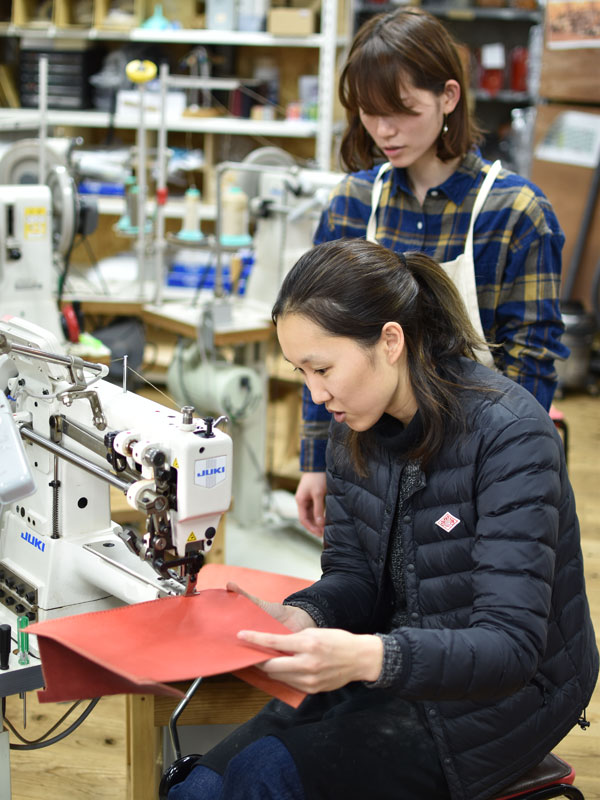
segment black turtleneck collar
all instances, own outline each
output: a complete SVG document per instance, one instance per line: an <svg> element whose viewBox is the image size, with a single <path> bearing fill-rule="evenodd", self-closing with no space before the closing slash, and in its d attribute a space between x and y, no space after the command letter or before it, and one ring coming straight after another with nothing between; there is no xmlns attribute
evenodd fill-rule
<svg viewBox="0 0 600 800"><path fill-rule="evenodd" d="M385 413L380 419L368 432L368 436L380 445L388 449L398 453L414 448L422 438L423 434L422 418L418 410L407 426L397 419Z"/></svg>

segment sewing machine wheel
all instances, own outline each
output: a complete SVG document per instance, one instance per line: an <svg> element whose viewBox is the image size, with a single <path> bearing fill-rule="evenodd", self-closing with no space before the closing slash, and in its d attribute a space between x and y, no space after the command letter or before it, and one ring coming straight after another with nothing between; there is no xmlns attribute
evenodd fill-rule
<svg viewBox="0 0 600 800"><path fill-rule="evenodd" d="M265 146L252 151L243 159L242 163L258 166L292 167L297 164L296 159L286 151L281 148L272 146ZM258 172L240 170L237 174L237 182L240 187L246 194L250 201L259 194L260 176Z"/></svg>
<svg viewBox="0 0 600 800"><path fill-rule="evenodd" d="M13 144L5 151L0 159L0 185L39 184L39 169L40 143L38 139L20 139ZM46 171L57 165L67 167L66 149L70 144L70 140L52 140L53 144L47 144L45 149Z"/></svg>
<svg viewBox="0 0 600 800"><path fill-rule="evenodd" d="M79 222L79 201L75 183L66 167L60 165L56 165L49 170L46 181L51 193L53 228L53 249L62 256L66 255L72 245Z"/></svg>

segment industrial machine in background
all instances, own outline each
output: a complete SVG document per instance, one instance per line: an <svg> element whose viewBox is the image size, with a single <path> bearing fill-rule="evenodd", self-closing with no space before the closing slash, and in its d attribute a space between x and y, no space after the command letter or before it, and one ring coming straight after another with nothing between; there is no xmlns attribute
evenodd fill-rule
<svg viewBox="0 0 600 800"><path fill-rule="evenodd" d="M48 140L44 150L45 180L39 180L40 160L40 143L33 139L25 139L12 144L0 158L0 312L37 320L40 325L54 333L60 341L77 342L80 329L79 321L74 318L72 308L59 309L60 298L76 235L87 236L96 229L98 217L95 203L79 196L68 160L71 140Z"/></svg>
<svg viewBox="0 0 600 800"><path fill-rule="evenodd" d="M51 198L49 186L33 185L28 186L9 185L0 187L0 293L1 313L35 318L40 325L52 332L59 341L64 341L65 337L60 322L56 298L56 282L53 275L51 237L52 231Z"/></svg>
<svg viewBox="0 0 600 800"><path fill-rule="evenodd" d="M82 144L82 139L64 138L46 138L43 143L36 138L24 138L9 145L0 155L0 191L5 192L4 187L41 185L49 187L51 197L50 238L52 252L56 259L67 261L77 234L84 236L91 234L97 226L98 214L96 201L77 192L77 181L82 176L83 160L77 158L77 147Z"/></svg>
<svg viewBox="0 0 600 800"><path fill-rule="evenodd" d="M197 574L213 542L221 516L229 507L231 498L232 442L218 427L220 420L195 418L191 406L176 412L103 380L108 368L67 355L54 334L17 317L0 319L0 387L10 401L36 487L34 494L2 506L0 521L0 619L16 630L18 617L41 620L194 591ZM111 521L110 485L125 493L131 506L144 514L144 530L125 529Z"/></svg>
<svg viewBox="0 0 600 800"><path fill-rule="evenodd" d="M330 193L343 177L341 173L312 169L301 167L289 153L276 147L263 147L252 151L237 167L238 181L249 198L250 214L254 221L253 245L255 256L255 265L248 279L246 297L251 301L264 303L270 317L270 311L285 276L300 256L312 247L314 233L322 211L327 207ZM230 163L229 168L234 170L234 165Z"/></svg>

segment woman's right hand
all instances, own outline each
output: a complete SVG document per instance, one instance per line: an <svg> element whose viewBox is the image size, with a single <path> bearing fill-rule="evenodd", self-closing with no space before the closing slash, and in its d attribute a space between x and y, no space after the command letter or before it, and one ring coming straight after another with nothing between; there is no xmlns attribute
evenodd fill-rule
<svg viewBox="0 0 600 800"><path fill-rule="evenodd" d="M237 584L231 581L226 584L226 590L240 594L250 600L267 613L287 627L291 632L297 632L309 627L316 627L316 624L310 615L302 609L292 606L287 606L279 603L263 600L246 592Z"/></svg>
<svg viewBox="0 0 600 800"><path fill-rule="evenodd" d="M326 472L303 472L295 495L300 523L310 532L322 538L324 533L325 517Z"/></svg>

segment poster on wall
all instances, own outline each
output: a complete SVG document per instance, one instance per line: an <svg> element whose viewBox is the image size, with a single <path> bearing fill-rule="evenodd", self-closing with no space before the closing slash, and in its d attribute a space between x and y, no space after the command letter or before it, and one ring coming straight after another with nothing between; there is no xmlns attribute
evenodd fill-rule
<svg viewBox="0 0 600 800"><path fill-rule="evenodd" d="M600 0L548 0L546 8L546 46L552 49L600 48Z"/></svg>
<svg viewBox="0 0 600 800"><path fill-rule="evenodd" d="M600 114L575 111L567 111L557 115L543 139L538 145L535 151L535 158L542 160L591 168L595 168L600 158Z"/></svg>

